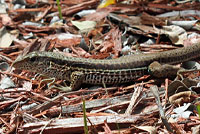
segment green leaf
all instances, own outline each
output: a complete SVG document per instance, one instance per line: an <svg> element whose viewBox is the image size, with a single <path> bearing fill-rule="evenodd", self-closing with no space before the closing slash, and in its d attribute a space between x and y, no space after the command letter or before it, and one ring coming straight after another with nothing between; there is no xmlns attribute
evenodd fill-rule
<svg viewBox="0 0 200 134"><path fill-rule="evenodd" d="M199 115L200 118L200 105L197 105L197 111Z"/></svg>

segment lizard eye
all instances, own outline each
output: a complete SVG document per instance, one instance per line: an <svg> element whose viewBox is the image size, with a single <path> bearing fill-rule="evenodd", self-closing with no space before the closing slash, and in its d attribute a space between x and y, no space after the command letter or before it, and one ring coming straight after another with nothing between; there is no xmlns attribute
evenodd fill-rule
<svg viewBox="0 0 200 134"><path fill-rule="evenodd" d="M31 60L29 61L34 62L36 59L36 57L33 57L29 59Z"/></svg>

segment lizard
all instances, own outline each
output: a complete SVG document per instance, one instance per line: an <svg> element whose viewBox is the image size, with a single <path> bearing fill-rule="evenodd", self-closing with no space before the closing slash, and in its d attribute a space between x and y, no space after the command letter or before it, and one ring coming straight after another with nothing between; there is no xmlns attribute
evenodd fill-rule
<svg viewBox="0 0 200 134"><path fill-rule="evenodd" d="M149 68L153 62L157 61L160 64L176 64L184 62L190 60L195 59L200 57L200 43L189 46L183 47L171 50L156 53L140 54L131 55L125 56L120 57L116 59L102 59L104 60L96 59L69 57L65 56L59 53L51 52L40 51L36 51L29 53L21 58L17 58L12 64L12 66L18 69L22 69L41 74L48 77L57 79L66 80L70 82L70 86L66 88L66 91L77 90L83 83L90 84L102 84L102 83L110 85L131 82L137 78L141 77L145 74L150 74Z"/></svg>

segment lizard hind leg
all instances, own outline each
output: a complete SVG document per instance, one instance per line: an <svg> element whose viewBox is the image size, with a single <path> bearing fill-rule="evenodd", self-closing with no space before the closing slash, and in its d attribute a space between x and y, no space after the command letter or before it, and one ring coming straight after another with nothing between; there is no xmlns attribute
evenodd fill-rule
<svg viewBox="0 0 200 134"><path fill-rule="evenodd" d="M182 69L179 67L167 64L165 64L161 65L159 62L155 61L149 65L148 70L151 75L155 77L160 78L169 77L176 76L178 71Z"/></svg>

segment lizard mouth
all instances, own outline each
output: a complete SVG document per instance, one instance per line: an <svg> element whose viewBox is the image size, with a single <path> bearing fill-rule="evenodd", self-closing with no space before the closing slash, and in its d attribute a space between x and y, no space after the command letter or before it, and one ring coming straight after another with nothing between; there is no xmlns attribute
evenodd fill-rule
<svg viewBox="0 0 200 134"><path fill-rule="evenodd" d="M14 62L11 64L11 68L12 67L20 69L24 69L21 67L23 66L18 63L19 62Z"/></svg>
<svg viewBox="0 0 200 134"><path fill-rule="evenodd" d="M21 66L18 66L18 65L17 61L14 61L11 65L11 67L16 67L14 68L19 67Z"/></svg>
<svg viewBox="0 0 200 134"><path fill-rule="evenodd" d="M23 58L17 58L11 65L11 67L22 69L23 69L23 63L22 62Z"/></svg>
<svg viewBox="0 0 200 134"><path fill-rule="evenodd" d="M16 68L20 67L19 62L19 60L22 58L17 58L11 65L11 67L16 67L14 68L18 67Z"/></svg>

